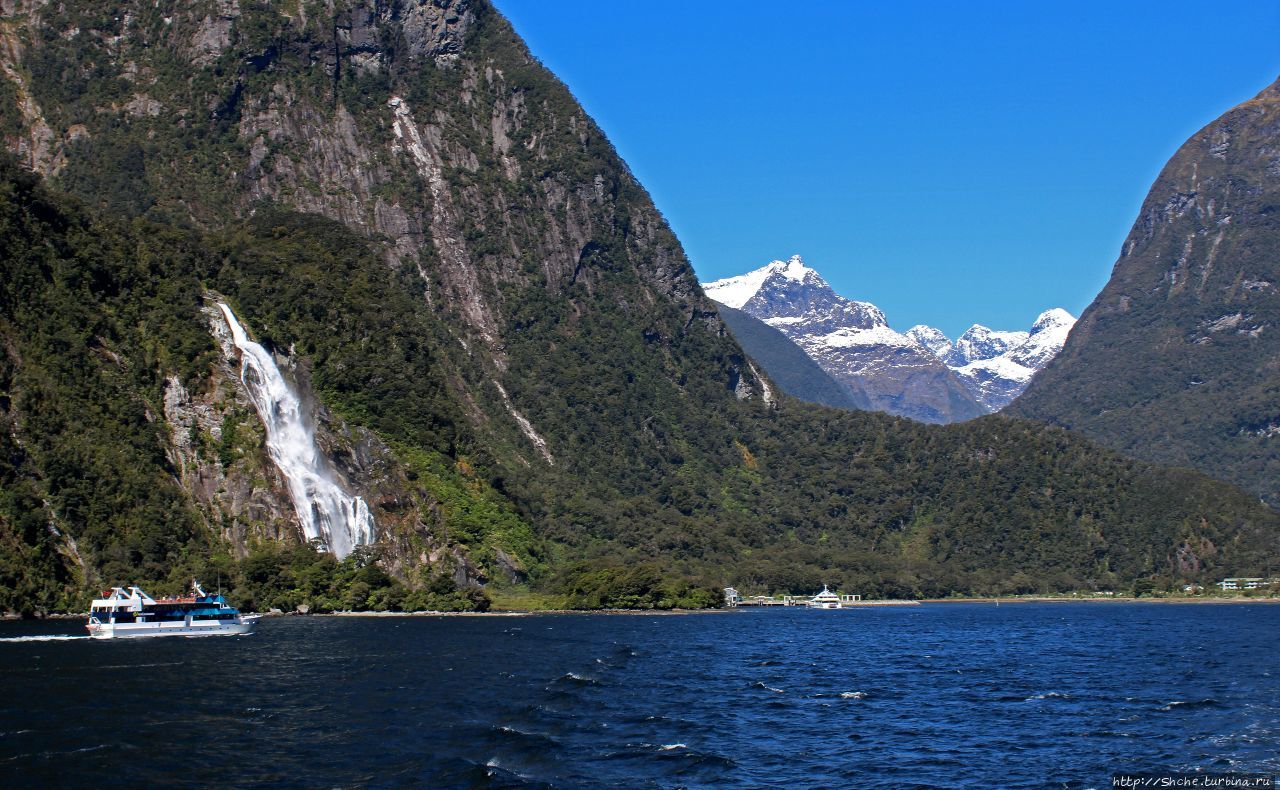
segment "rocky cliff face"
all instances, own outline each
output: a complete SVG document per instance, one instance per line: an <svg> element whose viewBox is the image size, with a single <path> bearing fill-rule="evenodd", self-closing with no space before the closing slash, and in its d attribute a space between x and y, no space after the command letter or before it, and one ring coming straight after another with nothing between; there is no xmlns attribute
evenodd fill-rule
<svg viewBox="0 0 1280 790"><path fill-rule="evenodd" d="M0 158L0 509L0 607L73 596L96 573L117 579L168 579L297 529L204 308L206 290L219 292L312 405L321 448L343 482L373 506L385 566L422 592L450 573L456 581L524 578L630 601L632 581L654 605L734 575L784 590L845 577L851 587L901 594L996 589L1014 566L1060 590L1163 572L1182 545L1223 547L1214 561L1257 565L1278 534L1273 516L1225 486L1128 462L1059 431L990 418L943 430L874 414L807 407L779 397L726 331L657 209L568 91L532 58L503 19L481 0L261 4L228 0L103 3L5 3L0 54L0 136L49 186ZM882 314L801 284L783 296L838 348L884 329ZM952 374L913 343L912 358L932 374ZM932 404L939 418L973 401ZM888 399L915 394L904 379ZM654 568L673 582L653 590Z"/></svg>
<svg viewBox="0 0 1280 790"><path fill-rule="evenodd" d="M377 250L389 267L422 284L421 299L436 318L434 379L449 389L460 414L440 419L490 460L493 478L557 475L592 465L575 449L595 414L567 422L561 397L545 383L583 359L574 336L602 330L619 310L661 361L644 375L688 391L687 381L763 405L768 386L730 341L712 303L704 298L673 235L607 141L562 85L540 67L488 3L465 0L267 4L212 0L166 4L134 2L106 8L94 3L5 2L0 35L0 136L25 164L101 211L218 232L271 206L322 215L339 222ZM164 399L171 458L209 526L243 551L255 538L297 536L286 491L261 448L260 429L224 360L195 391L174 380ZM451 516L404 478L413 472L368 430L348 425L316 399L316 415L335 467L371 503L388 539L390 563L405 567L449 556L436 537ZM517 575L522 561L510 545L484 545L450 562L472 577L470 556L507 558L504 566ZM691 370L687 336L709 337L716 370ZM669 415L640 414L626 430L670 436ZM224 447L224 426L234 426L242 454L221 459L209 448ZM299 385L306 388L312 361L288 355ZM285 330L250 311L245 322Z"/></svg>
<svg viewBox="0 0 1280 790"><path fill-rule="evenodd" d="M199 391L189 392L176 374L166 378L162 412L169 432L167 452L185 490L190 492L207 529L218 535L243 558L257 541L293 542L303 533L284 477L267 452L263 424L242 383L238 353L222 313L213 305L217 295L209 294L201 312L220 353ZM316 439L323 462L344 490L361 492L371 508L388 568L404 577L411 568L451 558L446 571L465 586L483 581L485 575L470 558L448 545L438 499L409 480L409 471L388 446L367 428L350 425L323 405L314 393L309 361L294 356L278 355L276 360L315 423Z"/></svg>
<svg viewBox="0 0 1280 790"><path fill-rule="evenodd" d="M1123 247L1108 284L1084 313L1063 350L1012 407L1016 413L1068 426L1138 457L1166 463L1191 466L1245 486L1275 506L1280 505L1279 396L1275 384L1280 367L1280 159L1280 86L1278 82L1200 130L1177 151L1156 180Z"/></svg>
<svg viewBox="0 0 1280 790"><path fill-rule="evenodd" d="M136 1L110 10L91 4L15 3L6 17L0 67L22 99L23 118L6 129L6 141L37 170L96 204L153 215L188 219L209 226L249 212L263 199L336 219L381 245L390 264L416 266L433 287L427 298L454 317L456 340L502 376L510 291L535 285L556 292L599 279L590 260L604 237L616 241L616 253L641 275L644 289L682 305L689 318L720 330L714 309L702 299L691 271L658 213L645 201L620 203L642 192L625 168L619 169L602 134L559 84L530 86L526 70L541 71L487 3L452 0L341 3L329 10L302 3L271 8L221 0L168 6ZM103 166L119 184L103 190ZM75 69L97 72L86 86ZM581 153L585 161L569 163L564 157Z"/></svg>

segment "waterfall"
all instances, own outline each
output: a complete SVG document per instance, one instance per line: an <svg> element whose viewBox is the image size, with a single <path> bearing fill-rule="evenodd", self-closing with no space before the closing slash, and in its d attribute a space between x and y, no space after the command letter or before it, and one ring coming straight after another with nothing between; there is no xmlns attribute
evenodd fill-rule
<svg viewBox="0 0 1280 790"><path fill-rule="evenodd" d="M303 415L299 399L284 379L271 356L261 345L250 340L227 304L218 303L230 329L234 343L241 353L241 379L265 427L270 456L287 480L289 492L307 540L320 538L327 549L340 559L350 554L355 546L370 543L374 540L374 524L370 511L362 498L348 496L332 478L322 461L311 428Z"/></svg>

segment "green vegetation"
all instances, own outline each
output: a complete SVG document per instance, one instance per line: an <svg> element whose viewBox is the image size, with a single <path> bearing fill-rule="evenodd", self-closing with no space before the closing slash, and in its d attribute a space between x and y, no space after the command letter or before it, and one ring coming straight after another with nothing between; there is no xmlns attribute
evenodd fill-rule
<svg viewBox="0 0 1280 790"><path fill-rule="evenodd" d="M264 544L255 548L246 559L236 565L236 572L230 578L232 589L229 599L246 610L267 611L271 609L317 613L340 611L482 611L488 608L489 600L480 589L459 590L451 578L424 573L419 585L411 587L388 575L378 563L377 549L361 548L340 562L309 545Z"/></svg>
<svg viewBox="0 0 1280 790"><path fill-rule="evenodd" d="M24 67L54 129L83 123L89 135L67 146L67 167L47 188L9 161L0 172L0 609L83 608L85 592L125 578L174 593L192 576L224 580L249 608L476 608L496 604L660 608L714 605L726 583L748 592L815 590L824 582L866 595L919 597L1131 588L1262 572L1277 549L1280 518L1242 492L1199 475L1133 462L1064 431L995 416L941 429L876 414L834 411L784 398L776 409L735 395L749 368L654 205L568 91L533 59L497 12L480 1L456 60L411 59L398 22L374 21L382 68L355 68L335 46L333 20L317 8L290 20L263 4L242 3L229 47L197 64L174 41L191 42L201 19L141 7L119 53L67 30L119 31L115 15L74 1L45 7ZM181 481L164 406L165 379L175 375L192 394L215 390L220 356L201 310L210 291L227 300L261 343L290 358L338 433L339 450L387 448L366 461L382 538L376 553L337 561L289 539L289 525L262 515L237 522ZM197 455L271 495L260 431L251 412L226 406L216 422L187 432ZM440 160L438 183L393 145L388 98L405 96ZM121 66L136 62L162 115L114 110L139 98ZM546 442L545 458L513 412ZM266 123L270 134L239 130Z"/></svg>
<svg viewBox="0 0 1280 790"><path fill-rule="evenodd" d="M306 546L262 546L237 563L205 525L167 455L162 401L166 374L178 374L191 389L201 390L217 354L199 310L209 280L235 295L269 292L263 261L287 259L296 266L288 281L304 288L280 298L298 311L275 318L284 333L301 326L311 340L321 386L333 403L373 426L417 442L405 451L425 496L435 496L455 541L507 547L513 557L530 556L532 539L528 529L484 483L450 472L435 445L449 446L449 409L434 401L429 356L416 337L406 341L403 368L389 352L396 335L378 322L380 311L399 305L392 272L323 232L333 224L320 222L309 237L312 250L300 250L286 228L300 219L291 215L273 218L257 244L250 228L219 241L146 223L96 220L62 198L52 196L10 160L0 160L0 229L9 243L0 262L0 333L7 353L0 355L0 585L0 609L25 612L82 608L87 595L107 583L138 582L158 592L178 592L194 576L236 580L234 596L250 607L306 603L315 610L382 608L470 609L486 605L485 596L427 568L411 579L391 580L365 557L338 563ZM220 440L201 450L228 467L244 454L245 416L233 411L222 420ZM322 323L350 317L363 329L384 329L375 355L367 335L354 339L369 349L352 361L346 334ZM305 278L317 263L333 267L353 296L331 294ZM356 270L360 262L376 275L372 283ZM320 308L345 303L345 312ZM370 393L381 398L364 407Z"/></svg>
<svg viewBox="0 0 1280 790"><path fill-rule="evenodd" d="M198 283L191 274L193 254L182 233L162 229L134 234L126 224L101 223L48 197L33 178L7 160L0 162L0 234L5 240L5 253L0 259L0 392L1 456L0 536L0 608L27 611L38 608L78 608L77 591L94 585L97 575L108 578L139 574L147 578L162 578L189 553L207 551L208 543L174 478L157 419L164 368L192 375L211 360L212 343L198 326Z"/></svg>
<svg viewBox="0 0 1280 790"><path fill-rule="evenodd" d="M572 609L697 609L718 607L723 604L723 592L712 583L697 584L686 581L676 582L664 577L662 569L654 564L639 564L627 566L606 565L598 563L578 563L565 570L560 584L567 594L565 606Z"/></svg>
<svg viewBox="0 0 1280 790"><path fill-rule="evenodd" d="M261 207L249 222L235 229L221 246L217 269L204 273L213 289L229 297L238 314L250 317L257 341L268 347L293 351L313 361L315 389L325 403L353 421L391 438L443 453L458 450L460 413L446 390L435 350L437 328L420 309L424 286L415 271L393 271L369 251L368 244L337 223L318 217Z"/></svg>
<svg viewBox="0 0 1280 790"><path fill-rule="evenodd" d="M1191 467L1247 488L1274 508L1280 507L1280 366L1280 228L1274 218L1280 195L1274 176L1275 131L1280 121L1280 86L1278 82L1256 99L1230 111L1191 138L1174 156L1151 189L1107 286L1083 314L1062 353L1009 408L1012 413L1067 426L1127 454L1157 463ZM1219 151L1213 141L1229 134L1232 145Z"/></svg>

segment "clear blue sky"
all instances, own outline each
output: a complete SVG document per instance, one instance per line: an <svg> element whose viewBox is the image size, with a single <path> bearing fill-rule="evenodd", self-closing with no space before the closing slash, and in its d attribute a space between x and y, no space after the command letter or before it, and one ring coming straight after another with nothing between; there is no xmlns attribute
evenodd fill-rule
<svg viewBox="0 0 1280 790"><path fill-rule="evenodd" d="M843 295L879 304L897 330L928 322L954 337L975 322L1002 329L1026 328L1042 309L1059 305L1078 315L1105 282L1146 191L1170 155L1196 130L1280 77L1280 1L1018 2L882 0L632 2L628 0L495 0L537 57L564 81L610 138L673 226L702 281L737 274L798 252Z"/></svg>

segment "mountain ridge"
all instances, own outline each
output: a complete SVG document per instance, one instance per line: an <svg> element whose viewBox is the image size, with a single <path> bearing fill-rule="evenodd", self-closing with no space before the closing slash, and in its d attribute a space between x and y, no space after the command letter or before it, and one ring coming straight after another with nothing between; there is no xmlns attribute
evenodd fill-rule
<svg viewBox="0 0 1280 790"><path fill-rule="evenodd" d="M1020 394L1037 371L1059 350L1075 319L1057 307L1041 313L1029 332L1000 332L975 323L953 344L940 330L920 324L901 334L891 329L883 312L872 303L849 300L837 294L816 270L806 266L798 254L785 261L777 260L747 273L702 284L711 299L744 312L784 332L844 387L866 391L870 408L929 422L955 422L1001 409ZM738 338L751 351L751 344Z"/></svg>
<svg viewBox="0 0 1280 790"><path fill-rule="evenodd" d="M873 409L934 423L970 419L984 413L959 380L941 362L907 338L891 329L882 311L873 304L846 299L835 292L823 278L797 255L785 262L777 260L746 275L707 283L702 286L710 298L740 309L785 333L839 383L866 392Z"/></svg>
<svg viewBox="0 0 1280 790"><path fill-rule="evenodd" d="M807 402L847 409L869 410L872 403L864 391L851 389L847 384L841 384L831 377L798 346L779 330L740 310L721 304L718 311L733 335L774 382L787 394Z"/></svg>
<svg viewBox="0 0 1280 790"><path fill-rule="evenodd" d="M1230 109L1191 136L1172 156L1152 186L1121 249L1108 283L1085 311L1063 350L1012 408L1012 413L1069 427L1128 454L1151 461L1192 467L1248 488L1273 507L1280 507L1280 461L1271 438L1280 402L1275 380L1280 360L1280 292L1280 232L1275 219L1280 193L1280 165L1275 153L1280 141L1280 83L1279 79L1250 100Z"/></svg>
<svg viewBox="0 0 1280 790"><path fill-rule="evenodd" d="M568 606L664 607L714 604L716 585L798 591L829 581L876 596L1109 588L1143 576L1175 581L1258 569L1280 535L1280 520L1236 490L1197 475L1132 462L1063 431L994 416L940 429L889 416L808 406L781 395L732 338L656 206L561 82L539 65L498 12L485 2L336 2L331 10L233 2L171 9L140 0L111 7L73 2L6 6L0 82L19 111L0 114L5 145L48 177L43 183L5 158L0 191L0 392L0 609L75 608L95 582L129 580L176 593L193 573L231 578L235 599L278 608L472 608L503 592L547 594ZM235 373L202 310L223 299L311 404L320 448L371 507L379 543L340 562L308 548Z"/></svg>
<svg viewBox="0 0 1280 790"><path fill-rule="evenodd" d="M1062 308L1050 308L1038 316L1029 332L995 332L979 325L972 327L958 341L948 357L948 363L979 401L992 411L999 411L1021 395L1037 373L1059 353L1076 320Z"/></svg>

